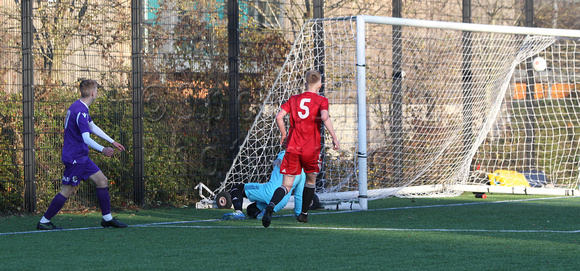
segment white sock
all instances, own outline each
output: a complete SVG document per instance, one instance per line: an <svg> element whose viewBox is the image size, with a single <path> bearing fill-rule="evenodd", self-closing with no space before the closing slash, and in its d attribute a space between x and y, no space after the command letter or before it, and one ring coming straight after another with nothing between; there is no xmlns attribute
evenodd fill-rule
<svg viewBox="0 0 580 271"><path fill-rule="evenodd" d="M106 215L103 215L103 219L106 221L111 221L113 218L111 214L110 213Z"/></svg>
<svg viewBox="0 0 580 271"><path fill-rule="evenodd" d="M48 223L51 221L47 219L43 216L40 221L40 223Z"/></svg>
<svg viewBox="0 0 580 271"><path fill-rule="evenodd" d="M240 210L237 210L234 212L239 213L244 213Z"/></svg>

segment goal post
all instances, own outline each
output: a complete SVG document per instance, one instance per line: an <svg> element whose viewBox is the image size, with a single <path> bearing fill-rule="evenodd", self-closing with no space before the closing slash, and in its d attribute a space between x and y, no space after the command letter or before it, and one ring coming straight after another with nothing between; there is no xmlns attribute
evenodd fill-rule
<svg viewBox="0 0 580 271"><path fill-rule="evenodd" d="M367 175L367 122L366 83L366 34L365 19L361 16L356 16L356 76L357 98L358 126L358 150L357 154L358 158L358 197L360 207L365 210L368 209L368 195L367 190L368 186Z"/></svg>
<svg viewBox="0 0 580 271"><path fill-rule="evenodd" d="M324 173L317 185L317 194L321 201L328 202L350 201L358 204L357 208L367 209L369 199L397 196L448 196L460 194L468 183L485 187L485 182L473 182L474 162L495 122L504 113L505 97L510 96L514 88L514 73L522 63L541 53L565 36L575 42L580 36L580 31L471 24L382 17L362 15L358 16L310 20L305 23L260 110L218 192L234 184L267 181L272 169L272 162L282 148L279 144L279 132L274 118L281 105L291 96L304 91L303 74L310 69L319 69L323 75L324 96L329 99L329 112L341 145L341 151L332 150L332 139L324 132L322 147ZM579 64L567 71L578 73ZM580 161L574 160L575 165L580 166Z"/></svg>

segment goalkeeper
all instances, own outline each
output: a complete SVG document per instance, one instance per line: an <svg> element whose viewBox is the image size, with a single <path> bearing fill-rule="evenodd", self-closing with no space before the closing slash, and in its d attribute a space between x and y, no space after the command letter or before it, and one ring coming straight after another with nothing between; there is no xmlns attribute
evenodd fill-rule
<svg viewBox="0 0 580 271"><path fill-rule="evenodd" d="M230 191L235 212L231 213L227 213L223 215L223 219L228 220L242 220L246 218L242 210L243 198L246 197L252 202L247 208L247 213L250 218L261 219L264 212L275 190L282 185L283 176L280 172L280 166L286 151L281 151L276 158L269 182L265 183L250 183L235 185ZM295 193L295 206L294 208L296 217L301 213L302 205L302 194L306 176L303 170L300 175L296 176L292 189ZM292 193L288 193L275 207L273 211L277 212L285 207Z"/></svg>

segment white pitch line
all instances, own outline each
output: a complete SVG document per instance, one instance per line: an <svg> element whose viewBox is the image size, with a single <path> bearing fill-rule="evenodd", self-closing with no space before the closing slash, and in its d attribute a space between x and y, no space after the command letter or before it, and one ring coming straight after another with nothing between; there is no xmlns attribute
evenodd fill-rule
<svg viewBox="0 0 580 271"><path fill-rule="evenodd" d="M365 210L348 210L328 212L320 212L312 213L309 215L321 215L334 214L358 212L383 211L396 210L429 208L446 207L463 206L489 204L509 203L516 202L534 201L545 200L580 197L580 196L565 196L561 197L538 198L530 199L506 200L501 201L479 202L434 205L418 206L395 207ZM161 222L145 224L129 225L129 227L151 227L169 225L192 223L211 222L221 221L224 219L209 219L207 220L177 221L169 222ZM11 235L24 234L43 233L69 231L89 230L96 229L102 229L102 227L86 227L82 228L74 228L59 230L53 230L49 231L45 230L0 233L0 236ZM539 232L570 233L576 233L580 231L536 231ZM278 215L272 217L290 217L295 215L289 214L287 215ZM183 226L186 227L208 228L208 226ZM303 227L301 228L314 229L325 229L318 227L314 228L310 227ZM467 229L463 230L453 230L456 231L480 231L478 230L472 230ZM231 226L210 226L213 227L229 227ZM505 232L507 231L495 230L495 232ZM340 229L348 230L350 228L335 228ZM524 232L536 232L534 231L521 231ZM415 229L415 231L420 231L420 229ZM230 228L236 228L234 225ZM255 228L263 228L259 226ZM301 227L293 227L297 229ZM414 229L406 229L411 231ZM437 230L441 232L445 230ZM247 228L254 228L252 227L244 227Z"/></svg>
<svg viewBox="0 0 580 271"><path fill-rule="evenodd" d="M478 205L491 204L508 203L517 202L534 201L555 199L570 198L576 198L580 196L565 196L561 197L538 198L528 199L509 200L495 201L491 201L473 202L452 204L430 205L416 206L396 207L382 208L378 209L360 210L346 210L333 212L321 213L312 213L312 215L317 214L330 214L345 213L358 212L383 211L394 210L417 209L427 208L448 207L463 206Z"/></svg>
<svg viewBox="0 0 580 271"><path fill-rule="evenodd" d="M530 199L507 200L497 201L491 201L473 202L452 204L430 205L415 206L395 207L384 208L364 210L359 209L355 210L340 210L329 212L321 212L311 213L308 215L316 215L337 214L346 213L363 212L386 211L395 210L418 209L428 208L449 207L463 206L478 205L492 204L507 203L517 202L534 201L555 199L570 198L576 198L580 196L564 196L562 197L536 198ZM275 217L290 217L295 215L289 213L288 215L284 215L272 216Z"/></svg>
<svg viewBox="0 0 580 271"><path fill-rule="evenodd" d="M83 228L75 228L56 230L42 230L30 231L18 232L14 232L0 233L0 236L5 235L10 235L25 234L44 233L54 232L73 231L85 230L98 229L103 229L103 227L85 227Z"/></svg>
<svg viewBox="0 0 580 271"><path fill-rule="evenodd" d="M164 225L181 224L190 223L209 222L215 222L224 220L222 219L208 219L207 220L203 220L183 221L165 222L161 222L144 224L130 225L132 227L144 227L160 225Z"/></svg>
<svg viewBox="0 0 580 271"><path fill-rule="evenodd" d="M478 232L501 233L580 233L580 230L562 231L564 230L497 230L475 229L415 229L393 228L360 228L338 227L312 227L298 226L294 227L290 226L284 226L278 227L274 226L269 228L284 229L298 229L321 230L353 231L396 231L429 232ZM189 226L181 225L183 226L171 225L158 225L149 227L162 228L192 228L215 229L245 229L264 228L261 226L207 226L193 225Z"/></svg>
<svg viewBox="0 0 580 271"><path fill-rule="evenodd" d="M77 231L84 230L101 229L105 229L102 227L85 227L81 228L72 228L57 230L38 230L34 231L14 232L0 233L0 236L5 235L29 234L38 233L51 233L67 231ZM219 221L223 219L209 219L207 220L182 221L166 222L159 222L155 223L143 224L130 225L127 227L146 227L162 225L167 225L178 224L191 223L208 222Z"/></svg>

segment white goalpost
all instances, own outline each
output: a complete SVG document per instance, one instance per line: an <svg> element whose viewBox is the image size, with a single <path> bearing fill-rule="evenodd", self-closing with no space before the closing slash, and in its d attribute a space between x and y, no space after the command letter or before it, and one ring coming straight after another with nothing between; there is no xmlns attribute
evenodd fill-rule
<svg viewBox="0 0 580 271"><path fill-rule="evenodd" d="M281 106L290 96L304 92L303 76L307 70L315 69L323 73L323 87L320 94L329 99L329 112L341 144L341 151L332 151L332 139L323 131L321 158L322 164L316 191L320 201L330 203L350 202L349 208L368 209L368 200L387 197L452 196L466 191L483 192L535 192L537 187L576 193L580 176L580 154L577 150L580 139L580 110L573 109L580 106L580 54L578 50L580 31L455 23L371 16L358 16L310 20L304 25L244 141L222 185L215 192L220 192L234 184L268 181L274 158L281 149L275 115ZM549 67L544 71L532 71L531 58L542 55ZM520 174L529 182L520 186L506 182L520 178Z"/></svg>

